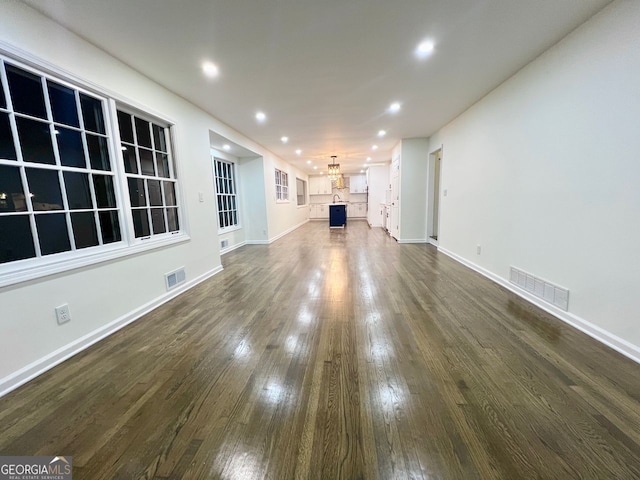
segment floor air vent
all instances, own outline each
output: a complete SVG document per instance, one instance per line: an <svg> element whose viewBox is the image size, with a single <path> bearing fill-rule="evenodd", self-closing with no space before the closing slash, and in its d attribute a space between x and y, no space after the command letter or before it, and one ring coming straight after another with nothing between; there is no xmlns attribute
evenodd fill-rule
<svg viewBox="0 0 640 480"><path fill-rule="evenodd" d="M569 290L558 286L516 268L510 267L510 282L526 291L550 304L555 306L565 311L568 311Z"/></svg>
<svg viewBox="0 0 640 480"><path fill-rule="evenodd" d="M185 282L186 278L186 274L184 268L179 269L165 275L165 279L166 285L167 290L170 290L181 284Z"/></svg>

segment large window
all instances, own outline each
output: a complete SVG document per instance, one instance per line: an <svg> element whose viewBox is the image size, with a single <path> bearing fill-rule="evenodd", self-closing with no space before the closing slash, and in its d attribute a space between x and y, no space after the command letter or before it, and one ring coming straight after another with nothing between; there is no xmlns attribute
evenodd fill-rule
<svg viewBox="0 0 640 480"><path fill-rule="evenodd" d="M235 171L233 163L215 158L214 161L214 169L219 221L219 229L235 227L239 225L237 194L236 190Z"/></svg>
<svg viewBox="0 0 640 480"><path fill-rule="evenodd" d="M298 206L305 205L306 201L307 183L303 180L299 178L296 178L296 186L297 204Z"/></svg>
<svg viewBox="0 0 640 480"><path fill-rule="evenodd" d="M179 232L177 184L170 143L169 124L128 110L124 105L116 111L110 98L4 57L0 56L0 284L11 283L11 278L27 278L28 274L9 277L28 268L57 264L57 271L64 270L67 260L89 257L94 253L124 248L151 237L161 238ZM115 125L122 143L117 144L110 125Z"/></svg>
<svg viewBox="0 0 640 480"><path fill-rule="evenodd" d="M4 263L83 249L120 241L121 237L120 224L114 188L113 160L105 124L105 100L71 86L4 61L1 66L0 113L0 263Z"/></svg>
<svg viewBox="0 0 640 480"><path fill-rule="evenodd" d="M288 182L288 174L278 169L275 169L275 175L276 197L277 201L289 201Z"/></svg>
<svg viewBox="0 0 640 480"><path fill-rule="evenodd" d="M125 169L135 236L145 238L179 230L179 225L176 195L176 179L169 147L168 129L161 125L119 109L117 114L120 134L121 148Z"/></svg>

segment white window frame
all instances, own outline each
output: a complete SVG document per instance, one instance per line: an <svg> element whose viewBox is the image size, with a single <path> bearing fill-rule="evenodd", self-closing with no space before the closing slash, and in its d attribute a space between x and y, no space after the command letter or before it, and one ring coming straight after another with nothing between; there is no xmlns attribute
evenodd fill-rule
<svg viewBox="0 0 640 480"><path fill-rule="evenodd" d="M214 184L214 188L216 196L216 209L218 216L218 232L219 234L231 232L242 228L241 224L240 205L239 206L240 197L238 189L238 179L236 162L223 158L218 155L213 155L212 158ZM220 194L229 198L233 196L235 203L236 223L228 226L222 227L219 220L220 212L220 206L218 202L218 197ZM217 162L229 165L231 169L231 180L233 187L233 193L223 192L219 192L219 179L217 171Z"/></svg>
<svg viewBox="0 0 640 480"><path fill-rule="evenodd" d="M115 125L119 128L114 128L115 134L115 139L118 143L118 166L122 180L121 185L124 192L125 217L128 228L128 242L132 244L152 241L161 241L165 238L181 235L182 215L179 179L176 172L173 149L173 139L172 130L175 126L168 121L124 103L115 102ZM144 174L142 172L136 130L133 126L134 144L129 143L122 140L117 115L118 111L131 115L135 126L135 118L155 124L165 129L165 139L168 145L167 152L162 152L168 154L168 161L169 177ZM154 206L164 210L165 233L153 233L153 227L151 215L151 211L155 207L150 205L148 186L148 180L161 182L161 194L163 201L163 206ZM129 178L136 178L144 180L145 186L145 207L133 207L131 204L128 181ZM149 229L149 235L140 236L136 237L133 221L133 210L146 210ZM130 173L125 171L124 151L124 147L135 147L136 162L138 173ZM168 205L166 201L165 182L174 183L174 194L176 205ZM170 231L167 215L169 209L176 210L178 226L178 230ZM152 152L156 153L154 136L151 132ZM155 156L154 154L154 169L157 173ZM139 147L145 150L150 150L145 147Z"/></svg>
<svg viewBox="0 0 640 480"><path fill-rule="evenodd" d="M275 168L275 180L276 202L279 203L289 203L289 192L288 173L281 169Z"/></svg>
<svg viewBox="0 0 640 480"><path fill-rule="evenodd" d="M183 204L179 165L174 161L176 176L176 198L180 228L178 232L143 241L134 237L132 218L128 199L129 195L124 171L123 160L119 147L119 133L117 121L116 108L128 107L143 115L164 123L169 129L168 136L172 151L175 155L176 147L174 136L175 123L158 114L154 110L71 74L37 57L5 45L0 48L0 60L41 77L102 100L106 135L111 165L109 175L113 175L114 191L118 220L120 224L121 241L86 248L8 262L0 264L0 287L18 283L143 252L148 250L189 241L187 216ZM3 67L2 79L6 94L10 93ZM29 166L35 168L47 167L47 165L29 162ZM16 135L15 122L11 113L12 134ZM58 160L57 169L60 173L65 169L60 167ZM65 198L65 190L61 193Z"/></svg>

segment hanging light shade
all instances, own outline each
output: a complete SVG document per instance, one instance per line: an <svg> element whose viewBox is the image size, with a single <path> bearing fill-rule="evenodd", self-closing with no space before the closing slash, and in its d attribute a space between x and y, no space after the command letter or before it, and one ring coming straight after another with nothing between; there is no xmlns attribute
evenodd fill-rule
<svg viewBox="0 0 640 480"><path fill-rule="evenodd" d="M332 157L331 155L332 163L328 165L328 176L334 179L338 178L340 175L340 165L335 162L337 157L337 156L333 155Z"/></svg>

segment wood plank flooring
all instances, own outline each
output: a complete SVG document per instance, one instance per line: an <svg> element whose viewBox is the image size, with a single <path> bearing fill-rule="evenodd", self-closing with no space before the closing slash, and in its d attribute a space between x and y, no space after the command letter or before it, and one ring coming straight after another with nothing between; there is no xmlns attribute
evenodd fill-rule
<svg viewBox="0 0 640 480"><path fill-rule="evenodd" d="M311 222L269 246L247 246L223 256L224 271L0 400L0 455L73 455L74 479L572 479L640 479L640 366L557 320L426 245L399 245L378 229L369 229L365 222L350 222L346 230L329 230L324 222Z"/></svg>

